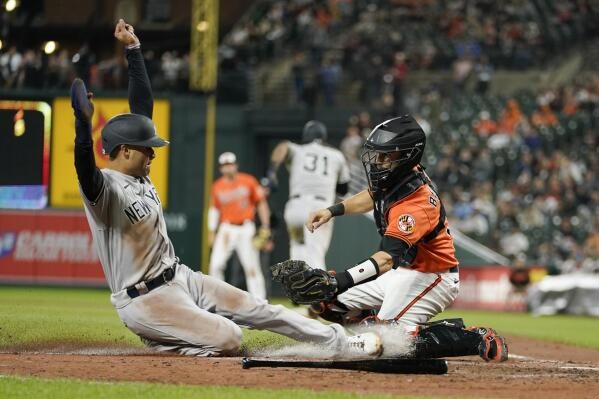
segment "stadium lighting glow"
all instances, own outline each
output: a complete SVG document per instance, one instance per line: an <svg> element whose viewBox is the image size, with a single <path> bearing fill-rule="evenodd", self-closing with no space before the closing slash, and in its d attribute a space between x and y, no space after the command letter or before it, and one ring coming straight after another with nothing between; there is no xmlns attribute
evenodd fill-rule
<svg viewBox="0 0 599 399"><path fill-rule="evenodd" d="M49 41L45 43L44 47L44 51L47 55L51 54L56 50L57 46L56 42L54 41Z"/></svg>
<svg viewBox="0 0 599 399"><path fill-rule="evenodd" d="M25 126L24 115L24 111L25 110L21 109L15 114L14 121L14 136L19 137L25 134L26 127Z"/></svg>
<svg viewBox="0 0 599 399"><path fill-rule="evenodd" d="M5 4L5 8L7 12L12 12L17 6L18 5L16 0L8 0Z"/></svg>
<svg viewBox="0 0 599 399"><path fill-rule="evenodd" d="M200 21L196 26L196 30L200 32L205 32L208 28L209 25L207 21Z"/></svg>

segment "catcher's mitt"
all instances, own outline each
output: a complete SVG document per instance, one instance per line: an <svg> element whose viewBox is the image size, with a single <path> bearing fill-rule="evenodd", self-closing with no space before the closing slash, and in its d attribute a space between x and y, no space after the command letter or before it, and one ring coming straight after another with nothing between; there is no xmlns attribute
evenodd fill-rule
<svg viewBox="0 0 599 399"><path fill-rule="evenodd" d="M281 282L288 297L297 304L311 304L331 300L336 296L337 288L337 281L334 276L323 270L312 268L302 260L287 260L271 266L271 272L273 280Z"/></svg>

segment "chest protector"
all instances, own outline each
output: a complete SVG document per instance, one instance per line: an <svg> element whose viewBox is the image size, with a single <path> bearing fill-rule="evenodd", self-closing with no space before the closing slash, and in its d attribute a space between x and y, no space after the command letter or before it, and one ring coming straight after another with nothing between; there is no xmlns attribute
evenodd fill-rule
<svg viewBox="0 0 599 399"><path fill-rule="evenodd" d="M396 188L386 195L379 198L374 199L374 217L379 234L383 236L387 228L388 224L387 216L390 208L396 203L404 199L424 185L428 184L438 197L438 195L431 180L423 170L419 168L406 177L402 183L398 184ZM443 204L439 198L440 208L440 214L439 221L433 230L428 233L409 249L403 258L402 267L412 263L416 256L417 249L417 245L422 242L426 243L434 239L445 227L446 213Z"/></svg>

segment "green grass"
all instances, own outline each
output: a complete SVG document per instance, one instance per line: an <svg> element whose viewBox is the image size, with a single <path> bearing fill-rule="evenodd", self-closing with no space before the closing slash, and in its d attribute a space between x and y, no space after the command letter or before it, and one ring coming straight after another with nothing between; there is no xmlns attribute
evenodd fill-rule
<svg viewBox="0 0 599 399"><path fill-rule="evenodd" d="M110 291L103 289L50 288L27 287L0 287L0 350L21 347L25 348L67 343L80 343L86 345L103 345L133 347L144 347L138 337L124 326L110 302ZM269 346L282 346L293 341L277 334L264 331L244 330L243 348L258 349Z"/></svg>
<svg viewBox="0 0 599 399"><path fill-rule="evenodd" d="M58 343L69 343L85 345L111 345L131 347L142 347L138 338L123 326L109 300L109 291L104 289L47 288L31 287L0 287L0 350L12 348L42 347ZM276 390L155 384L143 383L110 383L78 380L25 378L0 375L0 397L21 398L118 398L122 397L135 398L272 398L386 398L390 396L378 395L361 396L353 394L332 392L315 392L308 390ZM528 314L454 310L443 313L440 318L463 317L467 325L480 325L493 327L505 335L516 335L592 348L599 348L599 318L567 316L535 317ZM268 332L244 330L243 347L252 349L285 345L290 339ZM286 300L276 300L277 303L287 304Z"/></svg>
<svg viewBox="0 0 599 399"><path fill-rule="evenodd" d="M101 289L46 288L32 287L0 287L0 349L34 346L42 346L47 343L60 343L67 342L91 345L110 345L134 347L142 347L138 338L123 326L109 300L109 290ZM522 336L592 348L599 348L599 318L571 316L551 316L537 317L527 314L456 310L450 310L442 314L441 318L463 317L467 325L477 325L490 326L504 334ZM286 338L273 333L258 331L244 330L244 347L254 349L269 346L280 346L292 341ZM288 303L278 299L277 303Z"/></svg>
<svg viewBox="0 0 599 399"><path fill-rule="evenodd" d="M352 399L365 398L372 399L383 398L387 399L392 397L387 395L363 395L341 392L316 392L309 390L296 390L284 389L280 390L268 389L252 389L236 387L200 386L158 384L142 383L110 383L69 379L47 379L12 377L0 376L0 397L16 399L20 398L75 399L83 398L90 399L101 398L156 399L173 398L184 399L188 398L217 399L252 399L256 398L273 399L295 398L318 399ZM399 398L409 398L407 395Z"/></svg>
<svg viewBox="0 0 599 399"><path fill-rule="evenodd" d="M84 344L106 344L122 346L143 346L138 338L123 326L110 302L109 290L91 289L17 287L0 287L0 348L19 346L35 346L53 342L80 342Z"/></svg>

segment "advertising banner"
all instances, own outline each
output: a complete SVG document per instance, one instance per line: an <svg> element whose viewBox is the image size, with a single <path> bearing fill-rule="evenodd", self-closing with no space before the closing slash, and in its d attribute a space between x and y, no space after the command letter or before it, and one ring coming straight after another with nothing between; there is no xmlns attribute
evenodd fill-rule
<svg viewBox="0 0 599 399"><path fill-rule="evenodd" d="M0 211L0 282L36 284L94 285L106 286L105 278L98 258L84 213L80 211Z"/></svg>
<svg viewBox="0 0 599 399"><path fill-rule="evenodd" d="M51 108L47 102L41 101L6 101L0 100L0 171L0 208L7 209L41 209L46 207L48 198L49 163L50 144Z"/></svg>
<svg viewBox="0 0 599 399"><path fill-rule="evenodd" d="M495 310L502 311L524 311L526 308L526 293L515 290L510 280L511 268L506 266L482 266L480 267L460 267L460 292L453 306L454 308L471 309Z"/></svg>
<svg viewBox="0 0 599 399"><path fill-rule="evenodd" d="M58 98L54 101L51 155L50 206L64 208L83 208L79 192L74 162L74 117L69 98ZM111 99L99 98L94 100L94 115L92 123L92 136L94 143L94 152L97 166L101 169L107 165L108 155L103 154L101 136L101 131L106 122L115 115L129 112L129 107L127 99ZM157 157L152 161L150 177L157 190L164 208L168 207L168 166L169 146L154 149ZM169 127L170 103L165 100L155 100L153 118L158 135L169 141Z"/></svg>

